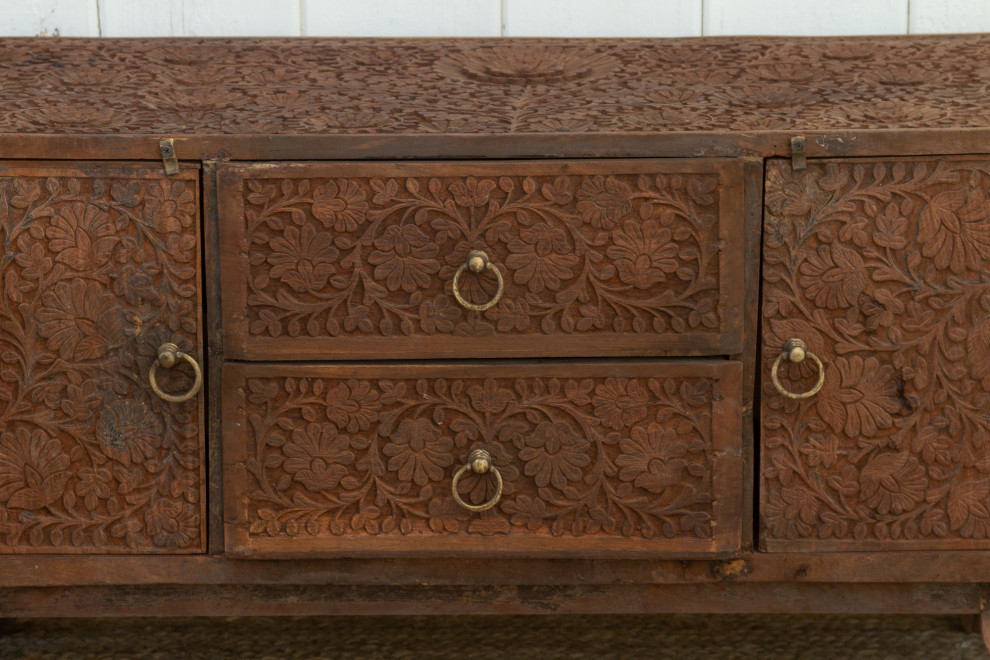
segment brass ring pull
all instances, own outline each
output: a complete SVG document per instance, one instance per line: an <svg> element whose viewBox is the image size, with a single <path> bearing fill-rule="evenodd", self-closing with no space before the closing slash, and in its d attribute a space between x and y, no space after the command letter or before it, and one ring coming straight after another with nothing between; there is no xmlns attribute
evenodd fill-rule
<svg viewBox="0 0 990 660"><path fill-rule="evenodd" d="M816 394L823 388L825 377L825 369L819 358L808 351L806 345L802 340L794 338L787 341L782 352L776 359L771 370L771 377L773 385L780 394L791 399L806 399ZM799 363L809 358L816 365L819 375L816 383L810 390L800 393L795 393L788 390L781 384L778 375L778 370L781 363L785 358L792 363Z"/></svg>
<svg viewBox="0 0 990 660"><path fill-rule="evenodd" d="M500 299L504 291L504 280L500 271L489 259L485 252L476 250L469 251L467 260L455 273L452 284L453 294L458 303L466 309L477 311L484 311L495 305ZM470 303L461 296L458 286L458 279L467 267L474 273L480 273L486 269L492 271L497 279L498 287L494 296L487 302L480 304Z"/></svg>
<svg viewBox="0 0 990 660"><path fill-rule="evenodd" d="M191 356L181 351L175 343L166 343L159 347L157 361L152 364L149 374L150 385L156 395L167 402L176 403L187 401L198 393L202 385L202 372L196 360ZM165 368L170 368L176 365L180 359L185 359L192 367L195 374L195 380L193 385L187 392L180 394L170 394L165 392L158 386L155 375L157 369L159 365Z"/></svg>
<svg viewBox="0 0 990 660"><path fill-rule="evenodd" d="M469 455L468 463L459 468L453 478L451 487L454 500L462 507L472 512L482 512L495 506L501 498L503 487L503 480L498 470L492 465L490 453L481 449L473 449ZM457 486L460 479L469 469L477 474L483 474L490 473L494 474L496 481L496 492L492 498L479 505L471 505L462 500L458 493Z"/></svg>

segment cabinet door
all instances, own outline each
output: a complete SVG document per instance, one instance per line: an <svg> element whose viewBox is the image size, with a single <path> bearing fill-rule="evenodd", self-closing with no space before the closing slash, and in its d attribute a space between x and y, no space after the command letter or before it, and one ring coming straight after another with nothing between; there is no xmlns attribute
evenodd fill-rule
<svg viewBox="0 0 990 660"><path fill-rule="evenodd" d="M789 161L772 160L767 168L763 287L763 388L761 450L761 507L764 545L771 550L828 550L990 548L990 233L990 159L968 157L809 162L806 171L792 171ZM800 395L816 385L820 373L812 358L793 364L781 351L790 339L800 339L822 364L825 379L819 393L800 399L788 398L772 382L772 368L777 362L781 389Z"/></svg>
<svg viewBox="0 0 990 660"><path fill-rule="evenodd" d="M148 380L162 345L171 343L190 357L171 367L155 366L155 380L163 394L181 395L195 389L196 379L191 360L202 363L198 171L187 165L178 176L167 177L153 164L6 163L0 163L0 377L0 553L201 552L205 548L203 392L181 402L167 402L155 394Z"/></svg>

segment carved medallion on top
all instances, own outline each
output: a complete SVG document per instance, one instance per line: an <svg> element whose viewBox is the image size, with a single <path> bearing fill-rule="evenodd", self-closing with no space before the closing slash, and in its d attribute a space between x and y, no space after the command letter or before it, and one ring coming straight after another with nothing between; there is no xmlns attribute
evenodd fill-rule
<svg viewBox="0 0 990 660"><path fill-rule="evenodd" d="M437 63L436 70L446 76L455 77L459 76L483 82L520 84L570 82L601 77L610 74L620 66L621 62L611 55L573 46L564 46L535 43L529 44L483 47L453 54Z"/></svg>

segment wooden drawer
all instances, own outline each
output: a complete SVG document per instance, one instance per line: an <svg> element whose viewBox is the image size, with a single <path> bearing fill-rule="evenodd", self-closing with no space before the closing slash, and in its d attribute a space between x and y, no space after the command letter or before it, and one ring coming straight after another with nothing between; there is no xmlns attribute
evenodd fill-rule
<svg viewBox="0 0 990 660"><path fill-rule="evenodd" d="M223 446L227 553L246 556L313 555L460 554L548 555L705 554L739 549L743 484L740 451L740 363L728 361L694 361L381 365L354 366L230 364L224 365ZM500 499L487 511L471 513L453 499L452 480L476 449L487 450L498 476L464 470L457 488L464 505L481 506L496 496L499 476L504 484Z"/></svg>
<svg viewBox="0 0 990 660"><path fill-rule="evenodd" d="M696 160L392 163L223 164L218 167L225 353L229 358L254 360L548 356L669 355L733 354L741 351L742 285L742 163L735 160ZM478 274L464 267L471 251L483 251L492 265ZM459 296L469 305L481 305L501 295L496 304L480 312L457 302L452 284L456 277Z"/></svg>
<svg viewBox="0 0 990 660"><path fill-rule="evenodd" d="M990 159L938 158L809 161L806 171L792 171L789 161L770 160L767 171L763 288L763 394L761 447L763 544L770 550L964 549L990 547L990 293L986 274L990 268ZM797 400L782 396L772 383L772 366L779 357L781 386L799 394L816 385L819 371L810 359L796 365L781 357L786 341L798 337L824 365L824 384L816 395Z"/></svg>
<svg viewBox="0 0 990 660"><path fill-rule="evenodd" d="M194 384L192 366L155 367L160 346L170 342L202 364L202 306L200 271L198 168L187 164L178 176L165 177L160 163L0 163L0 238L5 249L0 265L0 553L188 553L205 551L205 473L204 402L202 390L186 401L167 402L155 395L149 380L154 367L157 384L165 394L188 392Z"/></svg>

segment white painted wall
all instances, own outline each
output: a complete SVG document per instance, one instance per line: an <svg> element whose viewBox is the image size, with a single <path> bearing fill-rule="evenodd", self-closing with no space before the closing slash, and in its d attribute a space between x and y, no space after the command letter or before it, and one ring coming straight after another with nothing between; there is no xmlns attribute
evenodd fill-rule
<svg viewBox="0 0 990 660"><path fill-rule="evenodd" d="M812 35L990 32L990 0L0 0L0 36L56 35L67 36L587 36L685 36L755 34Z"/></svg>

